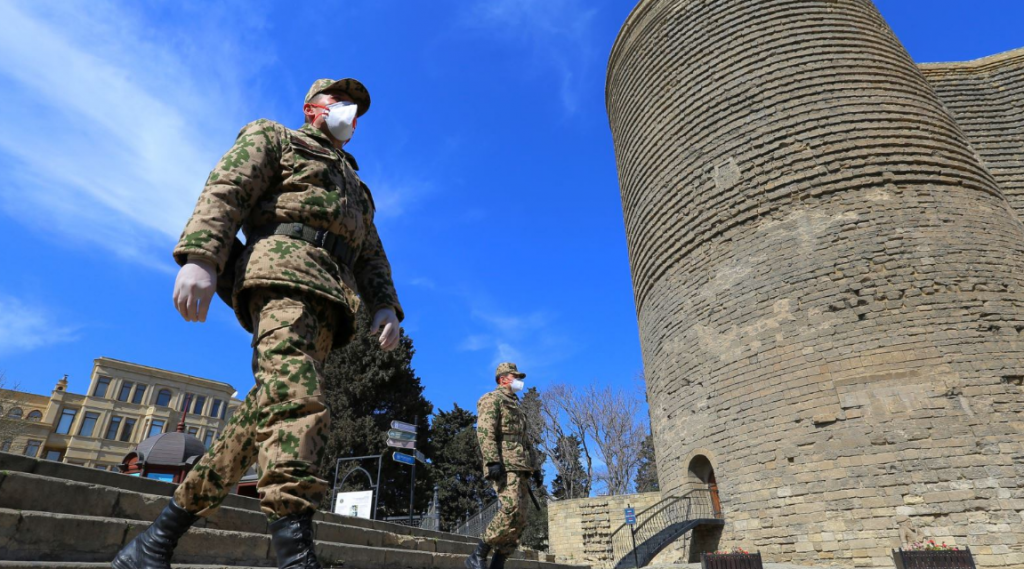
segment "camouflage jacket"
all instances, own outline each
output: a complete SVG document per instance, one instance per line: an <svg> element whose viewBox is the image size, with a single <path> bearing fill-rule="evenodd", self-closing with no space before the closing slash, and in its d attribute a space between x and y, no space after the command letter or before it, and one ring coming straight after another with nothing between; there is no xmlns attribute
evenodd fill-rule
<svg viewBox="0 0 1024 569"><path fill-rule="evenodd" d="M305 241L280 234L255 239L233 266L236 276L232 304L243 327L252 332L248 307L238 299L243 290L261 287L278 287L302 291L338 302L353 315L364 301L372 314L381 308L392 307L401 321L403 314L391 276L391 269L374 224L375 207L369 190L356 174L357 164L350 154L334 148L325 134L307 124L296 131L262 118L243 127L236 140L211 173L174 251L175 260L182 266L191 255L215 265L219 275L224 271L234 238L241 227L249 244L253 241L253 234L269 224L296 222L333 232L359 253L352 267L337 262L328 252Z"/></svg>
<svg viewBox="0 0 1024 569"><path fill-rule="evenodd" d="M477 406L477 435L483 458L484 472L488 463L503 463L508 471L533 471L540 467L534 446L529 439L527 422L525 412L520 406L518 397L507 388L499 387L480 397Z"/></svg>

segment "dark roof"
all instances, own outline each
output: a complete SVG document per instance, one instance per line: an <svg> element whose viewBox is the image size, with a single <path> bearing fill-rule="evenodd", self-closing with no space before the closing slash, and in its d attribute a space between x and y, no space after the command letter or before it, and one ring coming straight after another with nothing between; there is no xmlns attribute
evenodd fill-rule
<svg viewBox="0 0 1024 569"><path fill-rule="evenodd" d="M148 465L177 466L193 461L188 460L202 455L205 451L205 446L198 438L190 434L175 432L169 432L148 438L139 444L135 450L139 457L140 461Z"/></svg>

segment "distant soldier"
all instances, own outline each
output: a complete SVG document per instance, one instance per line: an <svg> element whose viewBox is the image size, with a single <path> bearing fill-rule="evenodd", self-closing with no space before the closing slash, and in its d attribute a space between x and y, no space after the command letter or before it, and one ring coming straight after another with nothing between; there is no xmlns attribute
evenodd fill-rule
<svg viewBox="0 0 1024 569"><path fill-rule="evenodd" d="M280 569L321 569L314 550L312 518L328 487L317 471L331 423L321 388L323 364L330 350L350 341L359 304L366 303L372 315L371 334L383 328L379 341L385 351L398 346L402 313L392 281L391 269L374 224L375 207L369 191L358 177L355 159L342 148L353 135L358 117L366 113L371 101L365 86L353 79L320 79L312 85L303 104L305 124L296 131L262 118L244 127L232 147L213 170L173 253L181 267L174 288L173 301L186 322L204 322L215 290L229 299L240 322L253 336L253 371L257 382L222 433L174 493L174 498L148 529L127 545L112 562L115 569L168 569L175 544L196 520L215 511L251 464L258 460L262 473L258 486ZM234 238L240 227L246 236L245 247Z"/></svg>
<svg viewBox="0 0 1024 569"><path fill-rule="evenodd" d="M473 554L465 562L467 569L485 569L487 555L493 548L494 554L489 567L493 569L503 569L506 560L518 547L520 538L527 522L527 500L530 495L529 478L539 466L539 461L529 437L527 419L516 394L523 390L526 374L519 372L515 363L502 363L497 367L495 379L498 388L483 395L478 402L477 436L482 453L485 478L491 481L498 495L499 509Z"/></svg>

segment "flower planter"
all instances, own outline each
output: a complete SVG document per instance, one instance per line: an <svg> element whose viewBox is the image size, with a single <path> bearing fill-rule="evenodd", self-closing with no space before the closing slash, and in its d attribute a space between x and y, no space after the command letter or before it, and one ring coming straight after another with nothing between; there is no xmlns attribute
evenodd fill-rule
<svg viewBox="0 0 1024 569"><path fill-rule="evenodd" d="M701 553L701 569L763 569L763 566L760 553Z"/></svg>
<svg viewBox="0 0 1024 569"><path fill-rule="evenodd" d="M893 558L897 569L976 569L969 547L962 550L902 550L893 550Z"/></svg>

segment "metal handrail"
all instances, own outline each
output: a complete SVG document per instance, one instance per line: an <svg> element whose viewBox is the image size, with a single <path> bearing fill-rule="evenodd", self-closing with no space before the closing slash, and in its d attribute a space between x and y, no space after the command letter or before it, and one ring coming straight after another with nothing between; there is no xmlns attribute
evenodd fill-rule
<svg viewBox="0 0 1024 569"><path fill-rule="evenodd" d="M723 523L724 518L722 512L716 508L710 487L691 490L682 496L669 496L650 507L636 514L637 525L631 527L625 524L616 529L610 536L610 543L613 557L616 567L633 566L636 562L641 567L649 562L667 545L696 526L706 523ZM636 555L633 554L633 537L636 541Z"/></svg>
<svg viewBox="0 0 1024 569"><path fill-rule="evenodd" d="M487 527L497 513L499 506L499 501L496 499L485 506L476 514L470 517L451 532L455 534L473 537L478 537L482 536Z"/></svg>

